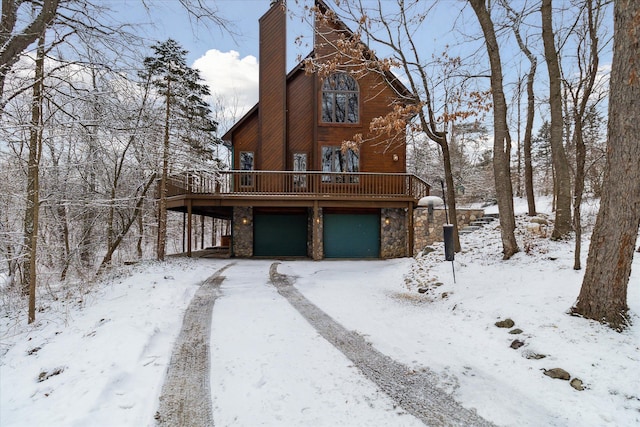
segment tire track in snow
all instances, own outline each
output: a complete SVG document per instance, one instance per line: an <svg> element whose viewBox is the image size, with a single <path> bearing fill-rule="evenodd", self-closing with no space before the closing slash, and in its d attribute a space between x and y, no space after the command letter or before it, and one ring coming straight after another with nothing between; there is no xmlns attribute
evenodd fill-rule
<svg viewBox="0 0 640 427"><path fill-rule="evenodd" d="M370 380L376 384L403 409L430 426L493 426L493 424L482 418L474 411L464 408L449 395L437 387L437 376L431 371L415 371L383 354L377 350L358 333L348 330L307 299L293 285L289 277L277 272L278 262L271 264L270 278L278 293L287 299L292 306L330 343L344 354Z"/></svg>
<svg viewBox="0 0 640 427"><path fill-rule="evenodd" d="M203 282L194 295L185 313L181 330L174 346L159 400L159 407L155 417L157 426L214 426L210 387L210 334L213 305L219 294L219 287L223 280L222 272L234 263L230 263L217 271Z"/></svg>

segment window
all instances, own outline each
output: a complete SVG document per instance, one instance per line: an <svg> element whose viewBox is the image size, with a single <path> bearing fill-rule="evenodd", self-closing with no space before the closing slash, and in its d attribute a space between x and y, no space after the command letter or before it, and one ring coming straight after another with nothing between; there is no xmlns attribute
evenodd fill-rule
<svg viewBox="0 0 640 427"><path fill-rule="evenodd" d="M240 152L240 170L247 171L254 170L254 152ZM241 186L253 186L253 178L252 174L241 174Z"/></svg>
<svg viewBox="0 0 640 427"><path fill-rule="evenodd" d="M293 171L307 171L307 153L293 153ZM294 188L307 188L307 179L306 175L294 175Z"/></svg>
<svg viewBox="0 0 640 427"><path fill-rule="evenodd" d="M358 123L359 119L359 90L358 85L355 79L346 73L334 73L325 78L322 88L322 122L329 123Z"/></svg>
<svg viewBox="0 0 640 427"><path fill-rule="evenodd" d="M323 172L359 172L359 153L350 149L343 151L341 147L335 146L322 146L322 168ZM342 175L323 175L322 180L323 182L356 183L358 182L358 176L353 176L348 178Z"/></svg>

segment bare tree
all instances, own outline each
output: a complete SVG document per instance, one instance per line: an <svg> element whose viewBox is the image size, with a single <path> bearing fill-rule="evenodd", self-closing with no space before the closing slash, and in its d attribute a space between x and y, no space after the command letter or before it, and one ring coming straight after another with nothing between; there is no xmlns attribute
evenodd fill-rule
<svg viewBox="0 0 640 427"><path fill-rule="evenodd" d="M113 123L123 123L125 129L129 130L128 135L122 135L123 141L119 132L114 132L114 138L118 141L110 157L113 163L109 165L106 175L110 176L109 183L109 207L107 216L106 237L106 252L98 269L98 274L111 264L114 253L120 246L131 228L136 221L142 218L142 208L146 197L155 182L157 176L153 168L145 168L140 160L136 169L130 162L131 152L135 151L137 146L142 146L141 138L145 125L145 114L151 90L151 82L148 78L140 88L142 92L140 102L135 108L123 108L126 112L124 117L120 117L119 109L115 108L110 114L116 116ZM123 182L128 175L133 175L139 180L135 188L125 187L126 197L121 197ZM137 88L131 88L132 92ZM138 252L141 253L141 247Z"/></svg>
<svg viewBox="0 0 640 427"><path fill-rule="evenodd" d="M552 239L562 239L572 230L571 213L571 182L569 166L563 143L563 130L564 122L562 108L561 76L558 55L555 45L555 37L552 20L552 0L542 0L541 8L542 24L542 37L544 45L545 61L547 65L549 77L549 100L551 115L551 150L555 179L555 187L556 209L554 227L551 235Z"/></svg>
<svg viewBox="0 0 640 427"><path fill-rule="evenodd" d="M69 28L74 28L85 24L75 17L79 12L86 11L88 16L98 10L106 10L102 2L94 2L90 0L45 0L35 1L13 0L2 0L2 15L0 23L0 114L4 109L6 102L4 95L4 89L6 77L13 67L32 44L49 28L58 21ZM192 24L201 24L208 28L210 24L225 31L234 37L236 34L231 23L226 19L222 15L214 2L207 2L200 0L179 0L180 4L191 20ZM96 16L90 18L95 31L104 31L104 23ZM147 10L151 9L157 0L139 0ZM63 35L52 41L57 44L63 42L66 36ZM107 30L104 34L110 34L111 30Z"/></svg>
<svg viewBox="0 0 640 427"><path fill-rule="evenodd" d="M47 27L55 20L60 0L44 0L40 2L27 2L20 0L2 0L2 17L0 23L0 99L3 99L4 85L7 74L18 60L23 52L43 34ZM22 28L17 28L19 16L30 16L33 18ZM22 5L32 7L31 11L20 11Z"/></svg>
<svg viewBox="0 0 640 427"><path fill-rule="evenodd" d="M599 0L587 0L584 4L584 8L579 11L578 21L582 21L582 25L576 25L573 32L576 38L576 54L574 58L577 69L572 74L576 76L565 76L563 80L568 96L566 100L570 110L570 116L573 122L572 144L575 148L575 163L573 215L573 226L575 233L574 269L581 270L581 246L582 234L581 211L585 182L585 169L587 153L587 147L585 141L585 132L592 108L600 99L591 99L594 92L599 71L599 41L598 32L604 12L604 3Z"/></svg>
<svg viewBox="0 0 640 427"><path fill-rule="evenodd" d="M22 285L24 290L28 292L29 297L28 314L28 322L32 323L35 319L35 311L37 272L37 247L40 203L39 198L39 185L40 163L42 151L42 113L44 78L44 70L45 44L44 33L39 37L35 67L32 102L31 112L32 110L30 129L28 170L27 181L27 206L25 211L24 232L26 258L24 262Z"/></svg>
<svg viewBox="0 0 640 427"><path fill-rule="evenodd" d="M316 34L339 54L306 59L305 65L310 70L325 75L339 67L353 73L377 73L392 87L397 88L397 77L389 71L392 65L398 68L406 81L410 92L398 91L398 102L393 111L385 117L376 118L369 129L379 132L387 132L400 122L410 123L410 132L422 133L437 145L441 151L444 180L446 184L445 197L450 213L450 221L454 227L454 244L456 252L461 250L458 232L456 202L456 186L454 181L448 129L451 123L484 113L488 110L487 92L470 89L468 78L462 70L462 58L449 55L446 51L428 63L425 59L418 43L418 35L420 27L427 23L433 6L428 3L398 1L392 5L380 3L367 8L362 1L339 3L340 11L358 26L350 37L342 36L335 41L325 34ZM377 58L369 47L360 41L365 39L391 53L384 59ZM334 18L334 11L316 7L314 11L319 18L329 21Z"/></svg>
<svg viewBox="0 0 640 427"><path fill-rule="evenodd" d="M125 240L128 231L136 221L141 236L144 224L141 220L148 206L145 196L151 188L157 162L151 168L132 159L141 139L130 140L131 130L149 135L153 132L155 115L148 113L133 126L125 120L135 120L136 114L125 107L114 113L118 95L130 101L142 94L137 87L124 89L121 84L132 68L127 63L136 53L140 39L125 30L126 23L113 23L107 17L105 4L88 0L45 0L37 1L3 0L0 28L0 117L4 144L0 146L3 176L11 170L16 175L11 184L2 186L2 213L0 217L1 251L13 283L17 282L21 292L29 294L29 323L35 319L35 302L39 270L59 271L62 280L74 274L86 277L100 259L106 266ZM180 0L193 19L212 22L223 28L228 24L211 5L195 0ZM92 76L105 75L104 86L86 87ZM189 129L191 148L197 149L195 140L210 141ZM145 152L152 152L156 149L146 139ZM199 129L212 123L191 121ZM91 45L91 55L83 49Z"/></svg>
<svg viewBox="0 0 640 427"><path fill-rule="evenodd" d="M640 226L640 143L637 137L640 133L640 110L637 105L640 94L640 35L638 31L640 19L640 4L635 0L619 0L614 3L614 49L610 82L607 160L600 207L591 241L586 269L580 293L572 312L588 318L603 322L618 330L623 329L628 323L627 288L630 276L635 244Z"/></svg>
<svg viewBox="0 0 640 427"><path fill-rule="evenodd" d="M534 85L537 66L537 59L523 38L521 32L521 25L524 18L525 11L518 12L514 10L506 0L502 0L502 4L507 11L507 14L511 22L511 27L519 47L528 59L530 66L527 75L526 85L527 91L527 113L523 143L525 189L528 205L528 216L536 216L536 211L533 178L533 170L531 149L533 126L535 115L535 100Z"/></svg>
<svg viewBox="0 0 640 427"><path fill-rule="evenodd" d="M510 168L511 140L507 122L507 105L504 93L502 67L500 53L493 22L486 4L485 0L469 0L481 26L484 37L491 69L491 85L493 100L494 138L493 152L494 158L493 163L496 192L500 217L501 233L504 259L509 259L519 250L515 235L515 219L513 203L513 193Z"/></svg>

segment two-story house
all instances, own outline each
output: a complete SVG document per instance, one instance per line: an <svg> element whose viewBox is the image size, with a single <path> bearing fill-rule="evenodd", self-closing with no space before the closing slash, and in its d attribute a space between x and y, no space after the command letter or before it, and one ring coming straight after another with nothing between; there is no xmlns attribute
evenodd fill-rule
<svg viewBox="0 0 640 427"><path fill-rule="evenodd" d="M406 147L404 130L396 131L393 144L386 143L390 136L377 136L370 133L369 126L373 118L386 115L407 89L390 74L386 78L376 73L352 75L339 69L326 76L306 73L302 63L286 73L286 13L283 1L272 1L269 9L260 20L259 102L222 137L232 151L232 170L219 173L213 180L193 175L171 186L167 208L192 214L226 218L232 221L230 255L241 257L272 257L295 256L314 258L393 258L413 255L413 211L419 199L429 194L429 186L418 178L406 173ZM352 34L344 23L337 19L315 19L314 55L324 57L340 36ZM352 140L355 134L362 134L367 142L354 149L343 149L343 141ZM322 11L328 11L325 2L317 0L315 5Z"/></svg>

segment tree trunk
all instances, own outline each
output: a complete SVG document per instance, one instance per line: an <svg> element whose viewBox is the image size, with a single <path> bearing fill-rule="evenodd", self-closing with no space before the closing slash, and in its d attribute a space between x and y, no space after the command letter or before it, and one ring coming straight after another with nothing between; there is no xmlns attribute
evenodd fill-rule
<svg viewBox="0 0 640 427"><path fill-rule="evenodd" d="M82 231L78 247L80 263L83 268L89 269L94 264L95 245L96 235L94 226L98 212L92 205L91 200L97 193L96 188L97 176L96 172L98 157L98 145L96 135L96 124L99 120L97 112L91 111L90 124L86 126L87 132L87 142L86 177L84 201L85 199L84 210L81 216L81 227Z"/></svg>
<svg viewBox="0 0 640 427"><path fill-rule="evenodd" d="M508 259L519 251L515 235L515 218L513 204L513 193L510 169L510 141L507 123L507 107L503 87L501 62L499 49L492 20L483 0L469 0L475 12L483 32L491 68L491 85L494 104L493 112L494 118L494 156L493 163L495 184L500 218L501 233L504 259Z"/></svg>
<svg viewBox="0 0 640 427"><path fill-rule="evenodd" d="M523 145L524 157L524 167L525 189L528 205L528 216L534 216L537 214L535 202L533 175L532 156L531 151L533 126L535 111L534 82L534 78L537 64L534 56L534 60L532 60L529 73L527 77L527 115Z"/></svg>
<svg viewBox="0 0 640 427"><path fill-rule="evenodd" d="M535 111L534 83L537 66L537 58L530 50L522 38L519 29L523 16L510 7L508 0L503 0L502 4L508 11L512 17L513 23L512 28L517 42L520 49L525 55L530 63L529 73L527 75L527 112L523 144L524 170L525 192L528 204L528 216L534 216L537 214L535 204L531 147L532 141L532 135Z"/></svg>
<svg viewBox="0 0 640 427"><path fill-rule="evenodd" d="M167 186L168 172L169 150L169 141L170 103L171 93L170 80L167 78L167 89L165 111L164 138L163 147L163 161L159 192L158 215L157 257L158 260L164 261L166 245L167 221L167 213L166 209L167 203Z"/></svg>
<svg viewBox="0 0 640 427"><path fill-rule="evenodd" d="M541 10L542 20L542 35L544 47L545 59L547 65L549 77L549 99L551 116L550 139L553 166L555 171L556 207L554 228L552 234L552 239L560 239L566 236L572 229L571 218L571 182L568 162L563 143L563 128L564 124L562 106L561 76L552 23L552 0L542 0Z"/></svg>
<svg viewBox="0 0 640 427"><path fill-rule="evenodd" d="M138 213L137 217L138 229L138 235L136 248L137 250L137 258L140 260L143 256L143 250L144 230L143 219L142 206L141 206Z"/></svg>
<svg viewBox="0 0 640 427"><path fill-rule="evenodd" d="M59 203L57 208L59 220L59 229L63 246L61 250L62 255L61 259L62 263L62 269L60 277L61 282L65 280L67 275L70 263L70 252L69 231L69 227L66 208L62 203Z"/></svg>
<svg viewBox="0 0 640 427"><path fill-rule="evenodd" d="M98 276L111 263L113 254L117 249L129 231L131 227L141 215L142 211L142 207L147 193L153 184L156 178L156 174L152 174L138 195L136 204L133 210L133 214L130 216L128 221L124 224L122 228L114 238L109 246L108 245L107 251L102 261L98 270ZM139 248L140 252L141 248Z"/></svg>
<svg viewBox="0 0 640 427"><path fill-rule="evenodd" d="M21 1L13 0L2 0L2 19L0 25L0 99L2 99L4 91L5 78L13 66L19 59L21 54L35 41L43 34L48 26L52 23L56 16L60 0L45 0L41 3L42 7L40 11L28 25L24 26L20 33L16 33L15 28L19 14L18 11ZM1 105L0 111L3 110L4 105Z"/></svg>
<svg viewBox="0 0 640 427"><path fill-rule="evenodd" d="M23 291L27 291L29 296L28 311L28 323L35 322L35 308L37 272L36 267L39 212L39 166L42 148L42 117L44 66L44 33L38 39L37 55L35 65L35 75L33 87L29 149L27 193L27 204L25 212L24 231L26 254L23 271Z"/></svg>
<svg viewBox="0 0 640 427"><path fill-rule="evenodd" d="M114 238L114 226L116 205L116 197L117 175L112 184L110 193L109 210L107 220L106 235L107 233L107 251L109 252L113 246Z"/></svg>
<svg viewBox="0 0 640 427"><path fill-rule="evenodd" d="M635 0L619 0L614 3L614 50L610 84L607 153L607 158L600 209L592 236L584 279L574 312L587 318L603 322L618 330L623 329L628 323L627 289L635 245L640 225L640 141L637 137L640 133L640 111L638 104L640 92L640 37L637 32L640 15L640 3Z"/></svg>
<svg viewBox="0 0 640 427"><path fill-rule="evenodd" d="M576 170L574 186L574 206L573 211L575 238L574 257L574 270L581 270L581 238L582 234L581 219L581 206L584 190L586 149L583 138L582 131L582 121L580 117L576 116L575 121L575 128L574 132L576 149Z"/></svg>
<svg viewBox="0 0 640 427"><path fill-rule="evenodd" d="M445 134L442 139L442 143L439 144L442 150L445 176L446 192L446 201L450 214L449 223L453 225L454 241L454 252L461 252L461 247L458 230L457 214L454 183L448 142Z"/></svg>
<svg viewBox="0 0 640 427"><path fill-rule="evenodd" d="M517 91L517 143L516 156L517 154L516 163L517 167L516 176L516 197L522 197L522 150L521 127L521 111L522 83L523 82L519 81Z"/></svg>
<svg viewBox="0 0 640 427"><path fill-rule="evenodd" d="M586 69L586 76L581 75L584 67L580 67L580 73L578 87L585 86L582 93L577 92L573 95L574 113L574 138L576 154L576 167L574 189L574 210L573 214L575 234L574 269L577 270L581 269L581 238L582 234L581 219L581 205L583 197L585 177L586 149L583 130L586 112L598 72L599 60L599 53L597 31L598 23L594 20L593 7L593 0L588 0L586 4L589 53L589 58ZM578 61L582 60L578 56Z"/></svg>
<svg viewBox="0 0 640 427"><path fill-rule="evenodd" d="M520 46L528 57L530 64L530 68L527 77L527 113L523 145L524 165L525 190L528 206L528 216L535 216L537 213L535 203L533 177L532 154L531 152L533 127L535 114L535 104L534 83L537 66L537 58L530 52L528 48Z"/></svg>

